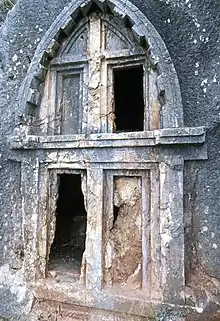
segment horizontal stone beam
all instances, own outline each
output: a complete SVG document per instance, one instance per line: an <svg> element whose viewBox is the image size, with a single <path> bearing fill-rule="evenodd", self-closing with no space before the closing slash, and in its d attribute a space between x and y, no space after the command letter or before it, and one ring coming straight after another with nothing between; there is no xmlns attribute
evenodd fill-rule
<svg viewBox="0 0 220 321"><path fill-rule="evenodd" d="M35 289L35 297L40 300L57 301L64 303L72 304L77 307L78 305L92 308L123 313L133 316L140 316L154 319L157 312L164 311L173 310L174 314L181 315L189 314L197 311L195 306L177 305L166 304L159 301L152 301L147 299L145 295L139 293L139 297L135 291L123 291L115 293L110 289L106 289L101 291L97 291L94 289L91 291L84 289L78 285L70 284L62 284L55 281L48 283L46 279L38 280Z"/></svg>
<svg viewBox="0 0 220 321"><path fill-rule="evenodd" d="M105 133L85 135L65 135L43 136L28 135L22 137L18 135L9 137L10 149L67 149L90 148L110 148L127 147L127 148L163 145L179 145L202 144L205 142L205 129L202 127L193 127L191 128L170 128L152 131L142 132L116 133Z"/></svg>

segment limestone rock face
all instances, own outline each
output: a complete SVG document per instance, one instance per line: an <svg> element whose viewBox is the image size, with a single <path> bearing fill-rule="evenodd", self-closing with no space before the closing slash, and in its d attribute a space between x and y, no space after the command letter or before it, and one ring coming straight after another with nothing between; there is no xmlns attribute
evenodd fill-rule
<svg viewBox="0 0 220 321"><path fill-rule="evenodd" d="M0 2L0 178L0 320L31 321L42 320L59 320L140 321L145 320L176 321L219 320L220 284L220 202L220 142L219 137L220 107L220 51L219 38L220 6L218 1L152 0L145 1L135 0L61 0L9 0ZM62 197L68 201L59 212L57 207L61 197L59 178L63 175L80 176L80 185L69 184Z"/></svg>

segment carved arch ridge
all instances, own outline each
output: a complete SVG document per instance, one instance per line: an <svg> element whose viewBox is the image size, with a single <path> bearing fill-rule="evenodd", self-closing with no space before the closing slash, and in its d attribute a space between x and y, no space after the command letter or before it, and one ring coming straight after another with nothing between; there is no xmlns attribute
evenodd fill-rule
<svg viewBox="0 0 220 321"><path fill-rule="evenodd" d="M153 66L158 71L157 83L158 91L162 98L161 114L162 122L162 128L173 127L183 127L183 110L180 89L177 75L169 53L162 39L156 30L143 13L129 1L119 0L72 0L70 4L63 10L45 34L38 46L29 68L28 73L19 91L18 102L24 112L24 115L28 115L28 111L31 106L35 108L39 105L40 90L45 79L46 72L50 62L57 54L64 39L70 36L74 27L81 19L87 15L92 5L98 6L100 11L106 13L110 13L124 20L125 24L127 24L138 39L140 44L144 45Z"/></svg>

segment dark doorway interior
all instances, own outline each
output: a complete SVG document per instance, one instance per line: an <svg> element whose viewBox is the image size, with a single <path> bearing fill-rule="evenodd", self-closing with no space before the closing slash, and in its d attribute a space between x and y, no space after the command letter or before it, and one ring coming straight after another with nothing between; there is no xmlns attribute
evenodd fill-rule
<svg viewBox="0 0 220 321"><path fill-rule="evenodd" d="M144 127L144 104L143 75L143 66L137 66L133 67L120 69L115 69L113 74L114 80L114 89L115 111L115 132L122 132L143 131Z"/></svg>
<svg viewBox="0 0 220 321"><path fill-rule="evenodd" d="M56 222L55 237L51 249L49 260L49 270L54 270L60 274L66 274L66 275L78 277L80 272L82 257L85 247L85 246L87 215L84 203L84 198L81 187L81 174L61 174L59 177L59 189L56 212Z"/></svg>

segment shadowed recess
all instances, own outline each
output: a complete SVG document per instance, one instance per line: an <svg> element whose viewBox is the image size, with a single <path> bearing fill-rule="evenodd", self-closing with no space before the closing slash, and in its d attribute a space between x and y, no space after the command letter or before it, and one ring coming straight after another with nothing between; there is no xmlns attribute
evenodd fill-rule
<svg viewBox="0 0 220 321"><path fill-rule="evenodd" d="M115 109L115 132L122 132L143 131L144 127L144 110L143 87L143 66L136 66L134 67L119 69L118 68L114 70L114 87Z"/></svg>
<svg viewBox="0 0 220 321"><path fill-rule="evenodd" d="M81 187L81 174L62 174L58 176L60 181L59 186L59 193L57 201L56 216L56 225L54 242L51 247L51 251L49 261L49 269L53 269L61 273L65 273L66 269L80 273L81 262L83 253L85 249L86 227L86 223L87 215L84 204L84 198Z"/></svg>

